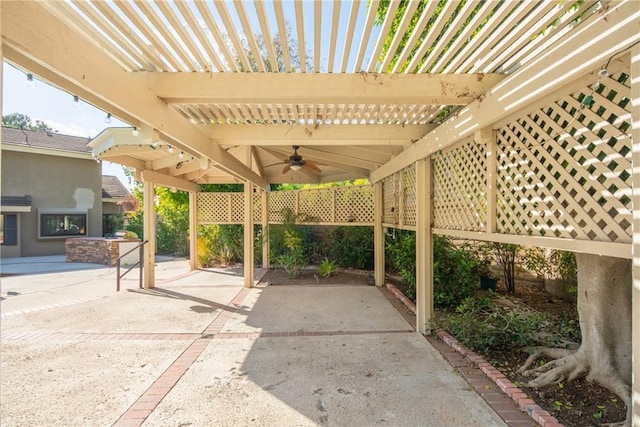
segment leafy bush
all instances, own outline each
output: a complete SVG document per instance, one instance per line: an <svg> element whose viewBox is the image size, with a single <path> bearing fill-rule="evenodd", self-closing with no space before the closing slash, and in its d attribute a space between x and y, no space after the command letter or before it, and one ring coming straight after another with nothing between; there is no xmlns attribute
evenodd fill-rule
<svg viewBox="0 0 640 427"><path fill-rule="evenodd" d="M325 257L319 267L319 273L324 277L328 277L336 273L337 271L337 267L335 262Z"/></svg>
<svg viewBox="0 0 640 427"><path fill-rule="evenodd" d="M537 339L539 329L547 323L545 316L538 314L524 314L514 312L494 304L494 294L489 294L488 296L476 297L466 297L456 309L456 313L443 318L440 322L440 326L446 329L464 345L480 352L511 350L535 344Z"/></svg>
<svg viewBox="0 0 640 427"><path fill-rule="evenodd" d="M400 274L402 280L406 286L405 293L407 297L414 301L416 298L416 241L415 232L400 230L395 230L394 234L395 238L388 238L386 243L387 257L388 262L392 270Z"/></svg>
<svg viewBox="0 0 640 427"><path fill-rule="evenodd" d="M240 262L243 257L243 226L239 225L207 225L198 227L198 262L201 267L208 267L226 265L236 262Z"/></svg>
<svg viewBox="0 0 640 427"><path fill-rule="evenodd" d="M334 229L331 233L330 238L331 244L327 252L327 256L337 261L338 265L345 268L372 269L374 262L374 244L373 227L340 226Z"/></svg>
<svg viewBox="0 0 640 427"><path fill-rule="evenodd" d="M289 278L295 278L300 274L302 267L307 263L304 254L304 249L302 245L302 241L296 229L287 229L284 233L284 239L285 247L289 250L278 257L278 263L287 271Z"/></svg>
<svg viewBox="0 0 640 427"><path fill-rule="evenodd" d="M459 246L454 245L449 237L434 235L433 241L434 261L433 269L434 279L434 304L438 307L455 307L468 297L472 296L478 286L479 280L478 268L480 263L474 251L466 243Z"/></svg>

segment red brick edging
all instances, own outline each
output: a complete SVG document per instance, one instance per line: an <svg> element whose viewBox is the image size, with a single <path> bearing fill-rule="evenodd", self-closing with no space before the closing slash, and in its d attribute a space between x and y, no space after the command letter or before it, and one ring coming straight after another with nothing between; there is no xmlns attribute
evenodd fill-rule
<svg viewBox="0 0 640 427"><path fill-rule="evenodd" d="M476 365L485 375L499 387L502 392L508 396L524 411L536 422L543 427L564 427L561 423L547 411L538 405L530 398L521 389L517 387L500 372L482 357L464 346L452 336L443 330L439 330L437 333L438 338L463 356L469 361ZM407 297L392 284L384 284L408 309L414 313L417 311L414 303L410 301Z"/></svg>

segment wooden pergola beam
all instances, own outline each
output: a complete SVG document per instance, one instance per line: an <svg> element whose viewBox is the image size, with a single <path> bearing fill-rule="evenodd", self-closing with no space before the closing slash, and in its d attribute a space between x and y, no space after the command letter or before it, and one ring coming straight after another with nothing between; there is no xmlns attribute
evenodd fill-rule
<svg viewBox="0 0 640 427"><path fill-rule="evenodd" d="M355 145L359 144L374 145L401 145L412 142L421 138L436 127L436 125L404 125L370 124L345 125L335 124L286 125L282 124L272 125L257 124L253 125L241 124L215 124L211 125L200 125L199 128L222 145L258 145L262 146L273 145L305 145L309 144L322 145Z"/></svg>
<svg viewBox="0 0 640 427"><path fill-rule="evenodd" d="M423 105L427 104L448 105L465 105L479 97L502 80L506 76L499 74L386 74L370 73L344 74L302 73L296 74L280 73L160 73L138 72L135 77L145 81L150 90L169 104L215 103L244 104L372 104Z"/></svg>

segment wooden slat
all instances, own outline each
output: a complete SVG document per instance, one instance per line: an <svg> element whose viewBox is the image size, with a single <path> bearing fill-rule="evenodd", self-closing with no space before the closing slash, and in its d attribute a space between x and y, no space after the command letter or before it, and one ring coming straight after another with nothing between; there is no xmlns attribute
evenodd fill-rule
<svg viewBox="0 0 640 427"><path fill-rule="evenodd" d="M242 65L244 72L249 72L254 70L248 60L245 50L241 42L235 27L232 22L226 6L226 2L222 1L214 2L214 3L225 27L226 33L228 35L235 50L235 57L239 60Z"/></svg>
<svg viewBox="0 0 640 427"><path fill-rule="evenodd" d="M281 46L284 62L286 72L289 73L292 71L292 67L290 55L290 47L288 41L287 27L285 22L284 15L282 0L274 0L275 10L281 44Z"/></svg>
<svg viewBox="0 0 640 427"><path fill-rule="evenodd" d="M59 19L67 21L69 27L78 32L96 48L101 49L122 68L131 71L137 69L137 65L134 60L127 55L112 42L113 41L104 36L88 23L86 19L82 17L73 9L65 3L61 2L47 2L42 5L51 13Z"/></svg>
<svg viewBox="0 0 640 427"><path fill-rule="evenodd" d="M166 19L172 27L174 33L173 37L177 39L176 34L182 43L177 43L181 49L187 49L185 53L192 64L192 67L190 71L211 71L211 67L209 61L203 56L201 51L193 41L191 35L187 33L184 26L172 8L168 4L167 2L161 1L156 3Z"/></svg>
<svg viewBox="0 0 640 427"><path fill-rule="evenodd" d="M352 69L352 72L356 73L360 71L363 64L362 64L365 53L367 49L370 36L373 25L374 25L378 7L381 0L371 0L368 5L368 9L366 17L365 24L360 40L355 62Z"/></svg>
<svg viewBox="0 0 640 427"><path fill-rule="evenodd" d="M166 49L166 43L157 36L146 23L138 12L130 3L126 2L113 2L119 9L135 26L149 42L153 47L159 57L168 64L168 67L163 68L162 71L182 71L186 69L185 66L178 61L173 54Z"/></svg>
<svg viewBox="0 0 640 427"><path fill-rule="evenodd" d="M392 25L396 17L396 13L400 4L400 1L393 1L388 4L387 12L384 19L376 42L372 53L370 57L370 61L366 69L369 72L375 72L382 49L385 43Z"/></svg>
<svg viewBox="0 0 640 427"><path fill-rule="evenodd" d="M131 26L127 23L105 2L94 2L93 4L104 16L119 31L132 41L144 56L143 59L143 65L148 65L143 68L147 68L150 66L154 69L153 71L167 71L167 66L152 48L148 40L142 40L136 31L133 31Z"/></svg>
<svg viewBox="0 0 640 427"><path fill-rule="evenodd" d="M516 4L516 1L509 4L505 2L499 4L493 9L491 14L486 23L460 51L458 55L447 65L443 71L445 73L462 72L461 64L465 62L470 55L483 55L488 54L488 48L483 45L484 41L492 32L513 9L508 6Z"/></svg>
<svg viewBox="0 0 640 427"><path fill-rule="evenodd" d="M238 0L234 0L233 3L235 7L241 22L241 24L244 30L245 38L249 42L249 47L252 51L255 62L259 71L263 72L267 71L263 61L261 49L258 46L254 33L254 31L249 23L245 9L242 1ZM268 33L266 36L269 37Z"/></svg>
<svg viewBox="0 0 640 427"><path fill-rule="evenodd" d="M494 69L505 60L502 59L511 52L517 51L532 38L540 32L540 27L545 28L553 22L564 8L560 5L549 2L542 4L531 11L527 11L519 20L517 26L509 30L491 49L491 57L485 57L476 62L471 70L482 70L485 72L490 69Z"/></svg>
<svg viewBox="0 0 640 427"><path fill-rule="evenodd" d="M331 33L328 56L328 61L327 72L334 72L334 65L336 53L336 45L338 36L340 16L342 3L341 0L334 0L332 4L333 10L332 16Z"/></svg>
<svg viewBox="0 0 640 427"><path fill-rule="evenodd" d="M439 2L428 2L422 14L414 27L411 35L405 44L403 49L392 71L394 73L401 72L405 67L407 59L418 43L420 42L421 36L429 20L434 13ZM398 33L395 37L401 37Z"/></svg>
<svg viewBox="0 0 640 427"><path fill-rule="evenodd" d="M209 61L219 72L225 71L226 68L221 61L218 55L214 50L206 35L204 34L204 30L198 22L199 20L194 14L191 8L184 2L179 1L174 3L185 19L188 26L194 34L208 57Z"/></svg>
<svg viewBox="0 0 640 427"><path fill-rule="evenodd" d="M484 50L478 49L469 55L459 69L460 72L470 72L476 68L475 64L481 57L484 61L495 56L494 47L499 40L504 36L533 10L541 3L535 2L523 2L521 7L520 7L501 20L495 20L497 27L482 43Z"/></svg>
<svg viewBox="0 0 640 427"><path fill-rule="evenodd" d="M416 1L413 1L408 3L406 10L398 26L396 33L390 46L388 49L380 67L380 72L386 72L390 66L392 60L406 32L409 25L412 21L413 16L420 2Z"/></svg>
<svg viewBox="0 0 640 427"><path fill-rule="evenodd" d="M145 1L136 0L135 3L148 20L154 27L155 31L159 32L164 41L164 43L170 50L166 50L166 54L176 56L177 61L182 61L181 66L181 71L192 71L196 69L196 67L192 60L184 50L176 41L175 34L168 30L166 25L151 6L151 4Z"/></svg>
<svg viewBox="0 0 640 427"><path fill-rule="evenodd" d="M74 1L73 5L81 11L99 28L115 46L136 62L137 69L144 68L145 60L140 54L140 50L135 47L128 38L122 36L122 35L112 24L109 20L105 20L96 10L92 5L81 1Z"/></svg>
<svg viewBox="0 0 640 427"><path fill-rule="evenodd" d="M296 1L294 3L296 19L297 36L297 40L300 62L300 72L305 73L307 72L306 44L305 42L304 19L304 1Z"/></svg>
<svg viewBox="0 0 640 427"><path fill-rule="evenodd" d="M496 5L495 3L489 1L483 3L480 9L463 29L462 31L449 47L437 61L432 68L431 72L441 72L443 66L446 66L448 61L457 54L462 45L468 42L469 38L478 25L486 19L488 15Z"/></svg>
<svg viewBox="0 0 640 427"><path fill-rule="evenodd" d="M212 34L217 45L217 49L221 51L227 63L227 68L233 71L239 71L239 67L235 57L231 53L225 39L221 33L216 22L212 15L211 11L205 2L196 1L195 5L204 20L206 26Z"/></svg>
<svg viewBox="0 0 640 427"><path fill-rule="evenodd" d="M425 59L424 62L418 71L420 73L431 71L431 67L440 54L449 49L443 49L452 43L452 39L456 34L470 15L479 5L479 0L474 0L465 3L462 10L458 14L452 22L448 24L444 31L445 31Z"/></svg>
<svg viewBox="0 0 640 427"><path fill-rule="evenodd" d="M347 31L344 44L342 57L342 61L340 69L343 74L347 71L348 62L350 54L353 41L353 37L358 15L361 0L353 0L351 4L351 8L349 18L347 25Z"/></svg>
<svg viewBox="0 0 640 427"><path fill-rule="evenodd" d="M321 70L320 66L321 54L322 23L322 1L315 1L314 4L314 72L318 74Z"/></svg>
<svg viewBox="0 0 640 427"><path fill-rule="evenodd" d="M262 33L265 46L267 51L268 61L269 67L271 72L278 72L278 63L274 49L271 31L268 22L266 18L266 11L263 2L253 2L260 25Z"/></svg>
<svg viewBox="0 0 640 427"><path fill-rule="evenodd" d="M432 47L447 22L452 19L452 15L460 3L456 2L447 2L444 7L437 16L436 20L429 30L429 31L425 39L421 40L420 44L421 46L417 53L413 55L411 60L407 68L407 72L412 72L417 69L421 61L422 61L427 50Z"/></svg>

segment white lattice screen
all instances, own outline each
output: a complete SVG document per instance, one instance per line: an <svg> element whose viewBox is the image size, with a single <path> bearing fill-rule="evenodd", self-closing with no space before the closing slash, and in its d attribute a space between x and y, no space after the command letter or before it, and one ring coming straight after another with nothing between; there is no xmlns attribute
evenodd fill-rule
<svg viewBox="0 0 640 427"><path fill-rule="evenodd" d="M402 224L411 227L415 227L417 218L416 205L416 170L414 165L410 167L406 168L401 172L402 181Z"/></svg>
<svg viewBox="0 0 640 427"><path fill-rule="evenodd" d="M289 208L292 213L306 215L315 223L330 225L373 225L374 199L373 187L369 185L359 186L334 187L292 191L279 191L269 193L269 206L268 219L270 223L281 223L283 218L282 212ZM197 203L197 220L199 224L216 223L222 224L237 223L242 223L244 219L244 193L199 193ZM262 220L262 201L261 194L256 193L253 200L254 206L253 218L255 223L260 224Z"/></svg>
<svg viewBox="0 0 640 427"><path fill-rule="evenodd" d="M486 154L485 145L471 142L441 154L434 155L432 164L433 174L433 190L434 194L433 203L434 224L435 228L470 231L484 231L486 227L487 202L486 197Z"/></svg>
<svg viewBox="0 0 640 427"><path fill-rule="evenodd" d="M383 192L383 223L386 225L396 225L399 223L398 218L398 211L399 183L396 175L391 175L382 180Z"/></svg>
<svg viewBox="0 0 640 427"><path fill-rule="evenodd" d="M628 73L624 72L605 78L599 88L588 87L509 124L498 131L499 157L498 189L499 199L497 216L499 233L521 234L626 243L631 241L631 187L630 86Z"/></svg>

